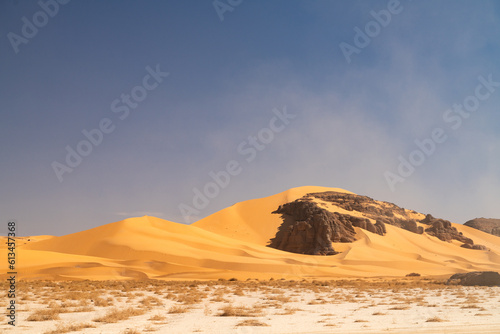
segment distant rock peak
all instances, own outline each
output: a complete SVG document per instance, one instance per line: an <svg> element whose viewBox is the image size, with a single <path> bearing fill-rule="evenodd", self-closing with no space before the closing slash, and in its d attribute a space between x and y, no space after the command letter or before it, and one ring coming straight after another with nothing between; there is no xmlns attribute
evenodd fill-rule
<svg viewBox="0 0 500 334"><path fill-rule="evenodd" d="M490 234L500 237L500 219L484 218L476 218L466 222L464 225L467 226L471 227Z"/></svg>

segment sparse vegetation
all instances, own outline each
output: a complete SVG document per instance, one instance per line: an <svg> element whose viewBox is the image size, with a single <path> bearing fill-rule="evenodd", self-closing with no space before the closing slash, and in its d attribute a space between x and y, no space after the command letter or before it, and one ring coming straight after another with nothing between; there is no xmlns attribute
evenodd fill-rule
<svg viewBox="0 0 500 334"><path fill-rule="evenodd" d="M269 326L268 324L261 322L255 319L248 319L242 321L235 325L238 326Z"/></svg>
<svg viewBox="0 0 500 334"><path fill-rule="evenodd" d="M484 300L498 302L498 289L455 286L448 286L439 280L417 277L394 279L347 279L326 281L310 280L291 281L278 279L265 280L175 281L133 281L23 282L19 291L20 308L32 326L47 326L35 322L54 321L49 327L44 327L39 333L50 334L77 332L94 327L104 330L107 323L116 323L144 314L140 319L149 321L145 327L127 328L131 332L160 332L186 318L182 313L193 311L202 318L212 321L228 321L217 317L243 317L232 322L238 326L264 326L273 325L275 319L291 317L298 312L313 317L315 326L335 326L340 329L347 324L359 323L361 327L367 326L372 327L380 321L385 321L390 317L394 324L401 322L395 315L405 314L404 310L414 310L417 315L422 308L430 308L442 317L447 315L440 310L449 310L473 317L490 317L495 320L499 313L488 304L484 304ZM422 315L420 322L439 322L448 321L438 317L428 318ZM338 307L348 308L349 313L339 318ZM68 323L69 318L78 320L73 323ZM82 318L78 318L77 312L82 312ZM94 320L88 324L85 320L89 318ZM119 331L129 326L127 322Z"/></svg>
<svg viewBox="0 0 500 334"><path fill-rule="evenodd" d="M162 306L163 304L157 297L150 296L143 298L139 303L141 304L145 307L151 307Z"/></svg>
<svg viewBox="0 0 500 334"><path fill-rule="evenodd" d="M167 318L165 316L158 314L152 316L147 320L154 321L163 321Z"/></svg>
<svg viewBox="0 0 500 334"><path fill-rule="evenodd" d="M429 318L425 321L428 322L444 322L447 320L444 320L436 316L436 317Z"/></svg>
<svg viewBox="0 0 500 334"><path fill-rule="evenodd" d="M410 307L406 305L398 305L396 306L395 306L391 308L388 309L390 310L406 310L410 309Z"/></svg>
<svg viewBox="0 0 500 334"><path fill-rule="evenodd" d="M189 308L188 308L184 306L175 305L170 308L168 312L170 314L176 314L185 313L189 311Z"/></svg>
<svg viewBox="0 0 500 334"><path fill-rule="evenodd" d="M246 317L254 317L262 315L262 310L259 308L249 308L242 306L238 306L228 305L219 310L222 312L218 315L221 316L225 316Z"/></svg>
<svg viewBox="0 0 500 334"><path fill-rule="evenodd" d="M94 328L97 326L87 323L84 323L80 324L58 324L55 329L44 332L44 334L60 334L72 332L76 332L86 328Z"/></svg>
<svg viewBox="0 0 500 334"><path fill-rule="evenodd" d="M129 308L123 309L114 308L108 311L104 316L94 319L92 320L95 322L111 323L115 323L119 321L126 320L133 316L136 316L144 314L144 310L130 307Z"/></svg>
<svg viewBox="0 0 500 334"><path fill-rule="evenodd" d="M96 297L95 300L93 300L94 305L98 307L103 307L112 306L113 304L113 299L111 298L103 299L105 298Z"/></svg>
<svg viewBox="0 0 500 334"><path fill-rule="evenodd" d="M49 309L43 309L34 311L26 320L29 321L44 321L55 320L59 320L60 318L59 314L60 312L58 308L56 309L51 308Z"/></svg>

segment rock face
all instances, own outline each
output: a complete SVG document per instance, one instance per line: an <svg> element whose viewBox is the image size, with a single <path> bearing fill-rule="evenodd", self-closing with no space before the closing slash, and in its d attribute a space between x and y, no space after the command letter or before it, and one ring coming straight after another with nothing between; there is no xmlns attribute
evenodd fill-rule
<svg viewBox="0 0 500 334"><path fill-rule="evenodd" d="M500 219L499 219L478 218L471 220L468 221L463 225L468 226L474 228L493 235L500 236Z"/></svg>
<svg viewBox="0 0 500 334"><path fill-rule="evenodd" d="M392 225L421 235L424 232L423 227L417 225L416 220L410 217L409 213L417 213L413 211L406 210L391 203L376 201L369 197L330 191L329 192L315 193L307 194L310 196L335 205L348 211L355 211L362 212L367 217L379 223Z"/></svg>
<svg viewBox="0 0 500 334"><path fill-rule="evenodd" d="M344 216L349 216L348 220L351 222L352 226L359 227L361 228L380 235L384 235L386 232L385 224L383 222L379 221L378 221L374 224L368 219L367 218L363 218L345 215Z"/></svg>
<svg viewBox="0 0 500 334"><path fill-rule="evenodd" d="M446 284L455 284L468 286L472 286L476 285L481 286L500 286L500 275L498 272L488 271L480 271L476 272L462 273L452 275Z"/></svg>
<svg viewBox="0 0 500 334"><path fill-rule="evenodd" d="M472 246L474 243L472 239L466 237L454 227L451 226L451 222L441 219L434 218L432 215L429 214L420 222L427 225L432 225L424 230L429 234L436 237L443 241L451 242L452 240L456 240Z"/></svg>
<svg viewBox="0 0 500 334"><path fill-rule="evenodd" d="M353 225L358 226L363 226L374 231L381 232L386 230L384 224L373 224L367 219L365 219L337 213L333 213L321 208L316 203L300 200L298 200L279 207L274 213L281 214L284 221L275 237L271 241L270 247L295 253L318 255L334 255L338 253L332 248L332 242L352 242L356 240Z"/></svg>

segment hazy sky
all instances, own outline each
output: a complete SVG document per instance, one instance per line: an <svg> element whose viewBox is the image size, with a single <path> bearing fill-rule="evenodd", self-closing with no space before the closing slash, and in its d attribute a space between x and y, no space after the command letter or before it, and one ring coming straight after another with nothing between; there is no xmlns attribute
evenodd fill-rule
<svg viewBox="0 0 500 334"><path fill-rule="evenodd" d="M20 235L71 233L127 218L146 214L181 223L208 215L240 201L271 195L293 187L311 185L338 187L461 223L476 217L500 217L500 3L496 1L298 1L230 0L210 1L105 1L5 0L0 2L0 220L5 228L8 220L16 218ZM214 173L219 175L219 184L213 182Z"/></svg>

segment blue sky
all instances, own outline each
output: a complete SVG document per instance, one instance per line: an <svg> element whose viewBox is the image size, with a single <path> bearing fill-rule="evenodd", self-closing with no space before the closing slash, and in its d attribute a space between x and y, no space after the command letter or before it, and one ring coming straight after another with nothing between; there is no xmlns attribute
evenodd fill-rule
<svg viewBox="0 0 500 334"><path fill-rule="evenodd" d="M127 218L147 214L182 223L208 215L240 201L271 195L293 187L307 185L338 187L461 223L476 217L500 217L498 205L500 198L500 88L494 84L500 81L500 3L493 1L249 1L219 1L231 9L222 13L222 21L212 1L68 1L42 0L52 15L45 14L37 1L11 0L0 3L0 221L17 220L20 235L71 233ZM87 140L82 131L96 129L106 118L112 128L74 169L66 164L67 146L75 150L80 142ZM492 82L491 87L479 87L484 96L455 130L443 117L453 105L474 101L475 90L482 82L479 77ZM209 173L225 170L230 161L237 163L240 169L215 189L213 183L207 188L211 195L197 209L193 201L197 188L202 193L213 180ZM366 33L367 26L372 28L369 44L350 55L349 63L340 48L341 42L356 47L355 27ZM391 187L385 175L398 173L399 157L409 160L411 155L417 164L411 174ZM442 130L447 139L422 156L414 140L426 141L436 128ZM125 107L121 94L131 96L133 91L139 100L124 119L110 105ZM73 170L57 177L54 161ZM373 13L390 13L384 24L376 23ZM156 70L168 74L156 82L149 72ZM37 33L30 37L29 24L38 22ZM275 117L286 112L291 117L284 122ZM182 213L180 207L191 207L192 213ZM148 74L146 84L156 88L146 91L143 82ZM249 135L260 141L253 147Z"/></svg>

